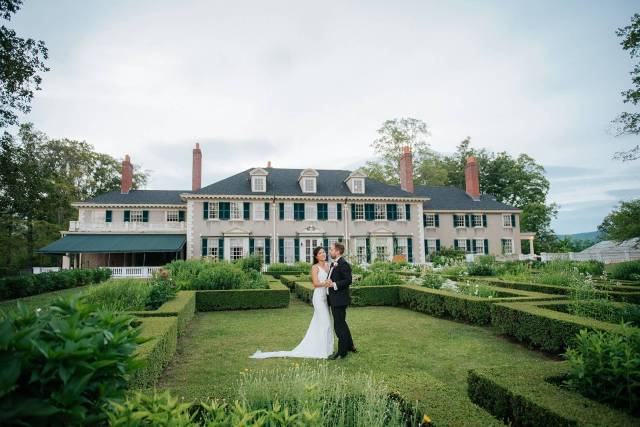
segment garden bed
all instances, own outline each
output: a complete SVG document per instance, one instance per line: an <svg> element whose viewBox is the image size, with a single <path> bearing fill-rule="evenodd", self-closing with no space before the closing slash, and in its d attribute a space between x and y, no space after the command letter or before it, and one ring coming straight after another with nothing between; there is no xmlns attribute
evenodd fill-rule
<svg viewBox="0 0 640 427"><path fill-rule="evenodd" d="M290 290L280 282L268 280L269 289L243 289L221 290L196 290L196 311L240 310L247 309L276 308L281 308L289 306L290 296Z"/></svg>
<svg viewBox="0 0 640 427"><path fill-rule="evenodd" d="M568 367L564 362L554 366L547 366L546 369L538 370L523 369L519 367L508 367L477 369L470 370L468 376L468 395L472 401L509 425L522 426L538 426L542 425L561 426L638 426L640 420L615 409L582 396L577 393L552 383L551 378L565 375L568 371Z"/></svg>
<svg viewBox="0 0 640 427"><path fill-rule="evenodd" d="M150 338L150 340L138 346L136 353L136 357L142 362L142 367L133 373L129 381L129 388L147 388L153 386L157 381L165 368L174 356L177 347L178 327L178 316L173 316L169 317L141 317L141 337L146 338Z"/></svg>
<svg viewBox="0 0 640 427"><path fill-rule="evenodd" d="M359 307L368 306L395 306L399 304L399 286L365 286L361 287L355 286L350 286L351 301L351 306ZM294 284L294 292L300 299L311 304L314 290L312 283L297 280Z"/></svg>
<svg viewBox="0 0 640 427"><path fill-rule="evenodd" d="M492 290L498 291L500 295L496 298L487 298L455 293L450 291L435 289L413 285L399 286L399 303L410 309L439 317L446 317L482 325L491 323L491 306L499 302L514 301L536 301L557 299L559 297L540 293L518 290L512 290L506 291L502 288L486 287Z"/></svg>
<svg viewBox="0 0 640 427"><path fill-rule="evenodd" d="M184 332L189 321L194 317L196 309L196 291L179 291L176 296L176 297L164 303L162 306L155 310L130 312L128 313L140 317L177 317L178 323L178 334Z"/></svg>
<svg viewBox="0 0 640 427"><path fill-rule="evenodd" d="M625 334L624 330L620 325L604 322L554 310L554 308L563 303L559 301L539 301L535 302L505 302L491 305L491 323L502 333L512 336L521 341L548 352L561 353L570 345L576 335L581 329L606 331L614 333Z"/></svg>

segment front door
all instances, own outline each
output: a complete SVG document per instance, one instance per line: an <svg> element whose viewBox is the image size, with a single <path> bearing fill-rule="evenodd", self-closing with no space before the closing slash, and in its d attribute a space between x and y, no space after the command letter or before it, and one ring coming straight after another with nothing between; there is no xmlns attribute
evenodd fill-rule
<svg viewBox="0 0 640 427"><path fill-rule="evenodd" d="M316 238L305 238L301 242L304 246L302 250L305 255L305 261L309 263L313 263L313 251L316 247L321 245L320 239Z"/></svg>

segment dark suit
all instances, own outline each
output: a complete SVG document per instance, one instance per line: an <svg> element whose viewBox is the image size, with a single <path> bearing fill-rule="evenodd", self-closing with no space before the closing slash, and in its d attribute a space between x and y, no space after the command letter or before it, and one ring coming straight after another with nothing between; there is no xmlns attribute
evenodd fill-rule
<svg viewBox="0 0 640 427"><path fill-rule="evenodd" d="M334 321L334 329L339 341L338 346L338 354L342 356L346 355L349 349L353 348L353 343L349 328L346 322L346 310L351 301L350 292L349 288L352 282L351 265L341 257L337 262L337 266L333 267L330 278L332 282L336 283L337 291L332 287L329 288L328 300L330 305Z"/></svg>

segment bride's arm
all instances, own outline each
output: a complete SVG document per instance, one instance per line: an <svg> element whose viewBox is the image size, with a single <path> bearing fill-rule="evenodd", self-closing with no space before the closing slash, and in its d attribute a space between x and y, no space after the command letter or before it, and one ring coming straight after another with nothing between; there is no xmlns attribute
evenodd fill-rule
<svg viewBox="0 0 640 427"><path fill-rule="evenodd" d="M311 276L312 284L314 288L322 287L318 279L318 272L319 268L317 265L313 265L311 271Z"/></svg>

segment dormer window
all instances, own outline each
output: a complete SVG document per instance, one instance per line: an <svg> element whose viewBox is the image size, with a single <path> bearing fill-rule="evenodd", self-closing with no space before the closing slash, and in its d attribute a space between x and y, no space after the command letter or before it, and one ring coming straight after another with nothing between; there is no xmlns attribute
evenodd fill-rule
<svg viewBox="0 0 640 427"><path fill-rule="evenodd" d="M357 193L360 194L364 193L364 179L360 178L355 178L357 179L354 179L352 184L353 188L353 193Z"/></svg>
<svg viewBox="0 0 640 427"><path fill-rule="evenodd" d="M251 192L266 192L267 183L266 180L268 173L265 169L257 168L250 171L251 181Z"/></svg>
<svg viewBox="0 0 640 427"><path fill-rule="evenodd" d="M365 183L366 175L359 171L354 171L344 181L347 185L352 194L365 194Z"/></svg>
<svg viewBox="0 0 640 427"><path fill-rule="evenodd" d="M316 193L317 189L317 176L319 175L317 171L313 169L304 169L300 174L298 181L300 185L302 192L307 193Z"/></svg>

